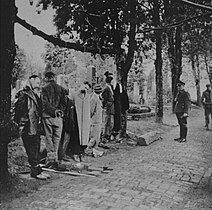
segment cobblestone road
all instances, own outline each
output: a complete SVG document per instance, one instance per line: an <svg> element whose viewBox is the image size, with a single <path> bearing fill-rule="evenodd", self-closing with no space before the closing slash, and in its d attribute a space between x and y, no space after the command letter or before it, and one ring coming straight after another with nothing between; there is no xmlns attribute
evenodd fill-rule
<svg viewBox="0 0 212 210"><path fill-rule="evenodd" d="M203 127L202 117L194 116L189 118L189 130L188 141L182 144L173 141L173 138L178 136L179 127L175 127L170 132L163 134L163 140L157 141L147 147L137 147L127 150L120 150L112 154L99 158L95 165L99 165L103 162L110 165L114 170L108 174L104 174L97 178L93 178L73 177L65 175L60 176L52 182L39 188L39 190L25 197L13 200L7 207L7 209L52 209L91 210L100 209L98 210L114 209L131 210L136 209L140 210L151 209L212 209L212 183L210 186L210 176L212 172L212 131L206 131Z"/></svg>

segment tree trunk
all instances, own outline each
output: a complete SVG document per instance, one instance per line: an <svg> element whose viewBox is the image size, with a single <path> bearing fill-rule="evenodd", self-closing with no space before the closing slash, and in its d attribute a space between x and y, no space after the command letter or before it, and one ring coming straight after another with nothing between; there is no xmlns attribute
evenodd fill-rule
<svg viewBox="0 0 212 210"><path fill-rule="evenodd" d="M162 41L161 34L160 32L156 32L156 58L155 62L156 76L156 122L158 123L162 123L163 121L163 83L162 66Z"/></svg>
<svg viewBox="0 0 212 210"><path fill-rule="evenodd" d="M200 81L200 70L199 57L200 56L196 55L196 60L197 74L196 82L197 96L197 105L200 106L201 106L201 96Z"/></svg>
<svg viewBox="0 0 212 210"><path fill-rule="evenodd" d="M177 83L179 82L181 74L182 74L182 52L181 47L182 37L182 30L181 26L178 26L175 31L170 31L167 33L168 39L168 44L169 46L168 53L170 64L171 69L172 87L172 111L174 111L175 102L174 98L175 99L177 92Z"/></svg>
<svg viewBox="0 0 212 210"><path fill-rule="evenodd" d="M212 87L212 77L210 76L209 67L207 56L207 52L204 56L205 65L206 69L208 75L209 81Z"/></svg>
<svg viewBox="0 0 212 210"><path fill-rule="evenodd" d="M121 131L120 135L121 134L120 136L122 137L126 137L127 135L127 111L125 110L126 111L122 111L121 116ZM122 79L122 83L123 91L126 91L127 94L127 79L129 70L126 74L126 72L123 72ZM132 66L132 63L131 64Z"/></svg>
<svg viewBox="0 0 212 210"><path fill-rule="evenodd" d="M162 123L163 121L163 83L162 64L162 32L160 31L155 31L156 49L156 58L155 62L156 78L156 111L156 122L158 123ZM153 19L154 25L155 27L159 27L160 23L160 6L157 0L154 0L154 12Z"/></svg>
<svg viewBox="0 0 212 210"><path fill-rule="evenodd" d="M198 59L197 56L195 60L194 54L191 58L191 60L192 70L195 82L196 89L197 95L197 105L200 106L201 106L201 98L200 83L200 76L199 61Z"/></svg>
<svg viewBox="0 0 212 210"><path fill-rule="evenodd" d="M8 177L8 165L7 161L8 153L8 146L10 134L11 126L12 125L11 120L10 110L11 104L11 83L12 81L11 76L15 54L14 31L14 22L15 4L14 0L5 1L1 1L0 12L1 17L0 42L1 55L0 58L0 72L1 70L0 77L0 181L4 182Z"/></svg>
<svg viewBox="0 0 212 210"><path fill-rule="evenodd" d="M129 0L130 20L130 27L128 35L129 36L128 47L128 52L126 55L125 53L121 54L117 54L117 58L116 61L118 74L122 75L121 76L121 83L123 87L123 90L127 91L127 83L128 73L131 67L133 62L135 49L136 45L135 37L136 33L136 18L135 16L136 12L137 0ZM125 137L127 136L126 132L127 128L127 113L125 110L125 113L122 113L121 126L121 137Z"/></svg>
<svg viewBox="0 0 212 210"><path fill-rule="evenodd" d="M126 61L124 55L120 56L117 56L116 63L117 72L117 76L118 82L122 85L123 91L126 91L127 93L127 83L128 73L130 69L131 68L127 69L125 68L126 66ZM120 127L121 127L120 133L120 137L126 137L127 135L126 130L127 132L127 112L122 109L123 104L122 100L120 104L121 105L120 110L122 110L120 116L121 114L121 118L120 123L121 123ZM131 65L128 65L130 68L132 64L132 61L131 60Z"/></svg>

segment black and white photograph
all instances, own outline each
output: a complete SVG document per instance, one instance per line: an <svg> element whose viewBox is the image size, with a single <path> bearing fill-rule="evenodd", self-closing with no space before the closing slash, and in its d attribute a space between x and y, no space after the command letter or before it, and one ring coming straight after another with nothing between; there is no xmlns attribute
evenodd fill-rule
<svg viewBox="0 0 212 210"><path fill-rule="evenodd" d="M154 210L212 210L212 0L0 0L0 210Z"/></svg>

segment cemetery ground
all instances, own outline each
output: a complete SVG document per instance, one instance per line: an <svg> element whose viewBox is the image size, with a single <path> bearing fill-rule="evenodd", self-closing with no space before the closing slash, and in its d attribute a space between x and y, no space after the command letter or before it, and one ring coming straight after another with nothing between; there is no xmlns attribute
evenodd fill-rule
<svg viewBox="0 0 212 210"><path fill-rule="evenodd" d="M142 210L149 209L212 209L212 128L207 132L204 127L204 118L202 109L192 108L188 122L189 130L187 143L179 143L172 140L179 135L179 127L175 115L171 114L170 108L165 109L164 124L160 125L156 124L153 117L141 119L138 121L128 121L128 131L144 134L151 131L158 131L162 132L160 139L152 143L148 146L129 146L125 140L119 144L115 144L100 158L85 157L84 162L93 166L108 166L114 169L106 174L102 174L98 177L76 177L68 175L51 173L51 179L47 181L42 181L31 179L21 178L17 175L13 177L11 185L6 192L2 193L0 199L0 209L52 209L91 210L98 209L102 210L111 209L138 209ZM10 143L9 152L10 156L9 160L10 170L13 173L23 170L27 168L27 161L20 139Z"/></svg>

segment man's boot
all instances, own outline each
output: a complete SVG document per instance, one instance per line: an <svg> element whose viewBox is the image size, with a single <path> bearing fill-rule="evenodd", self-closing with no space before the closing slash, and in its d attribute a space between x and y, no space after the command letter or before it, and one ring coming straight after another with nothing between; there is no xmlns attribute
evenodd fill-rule
<svg viewBox="0 0 212 210"><path fill-rule="evenodd" d="M31 172L30 173L31 177L37 179L41 180L45 180L48 178L42 174L42 168L41 170L40 166L32 166L31 168Z"/></svg>
<svg viewBox="0 0 212 210"><path fill-rule="evenodd" d="M181 137L177 138L175 138L174 141L180 141L181 139Z"/></svg>

